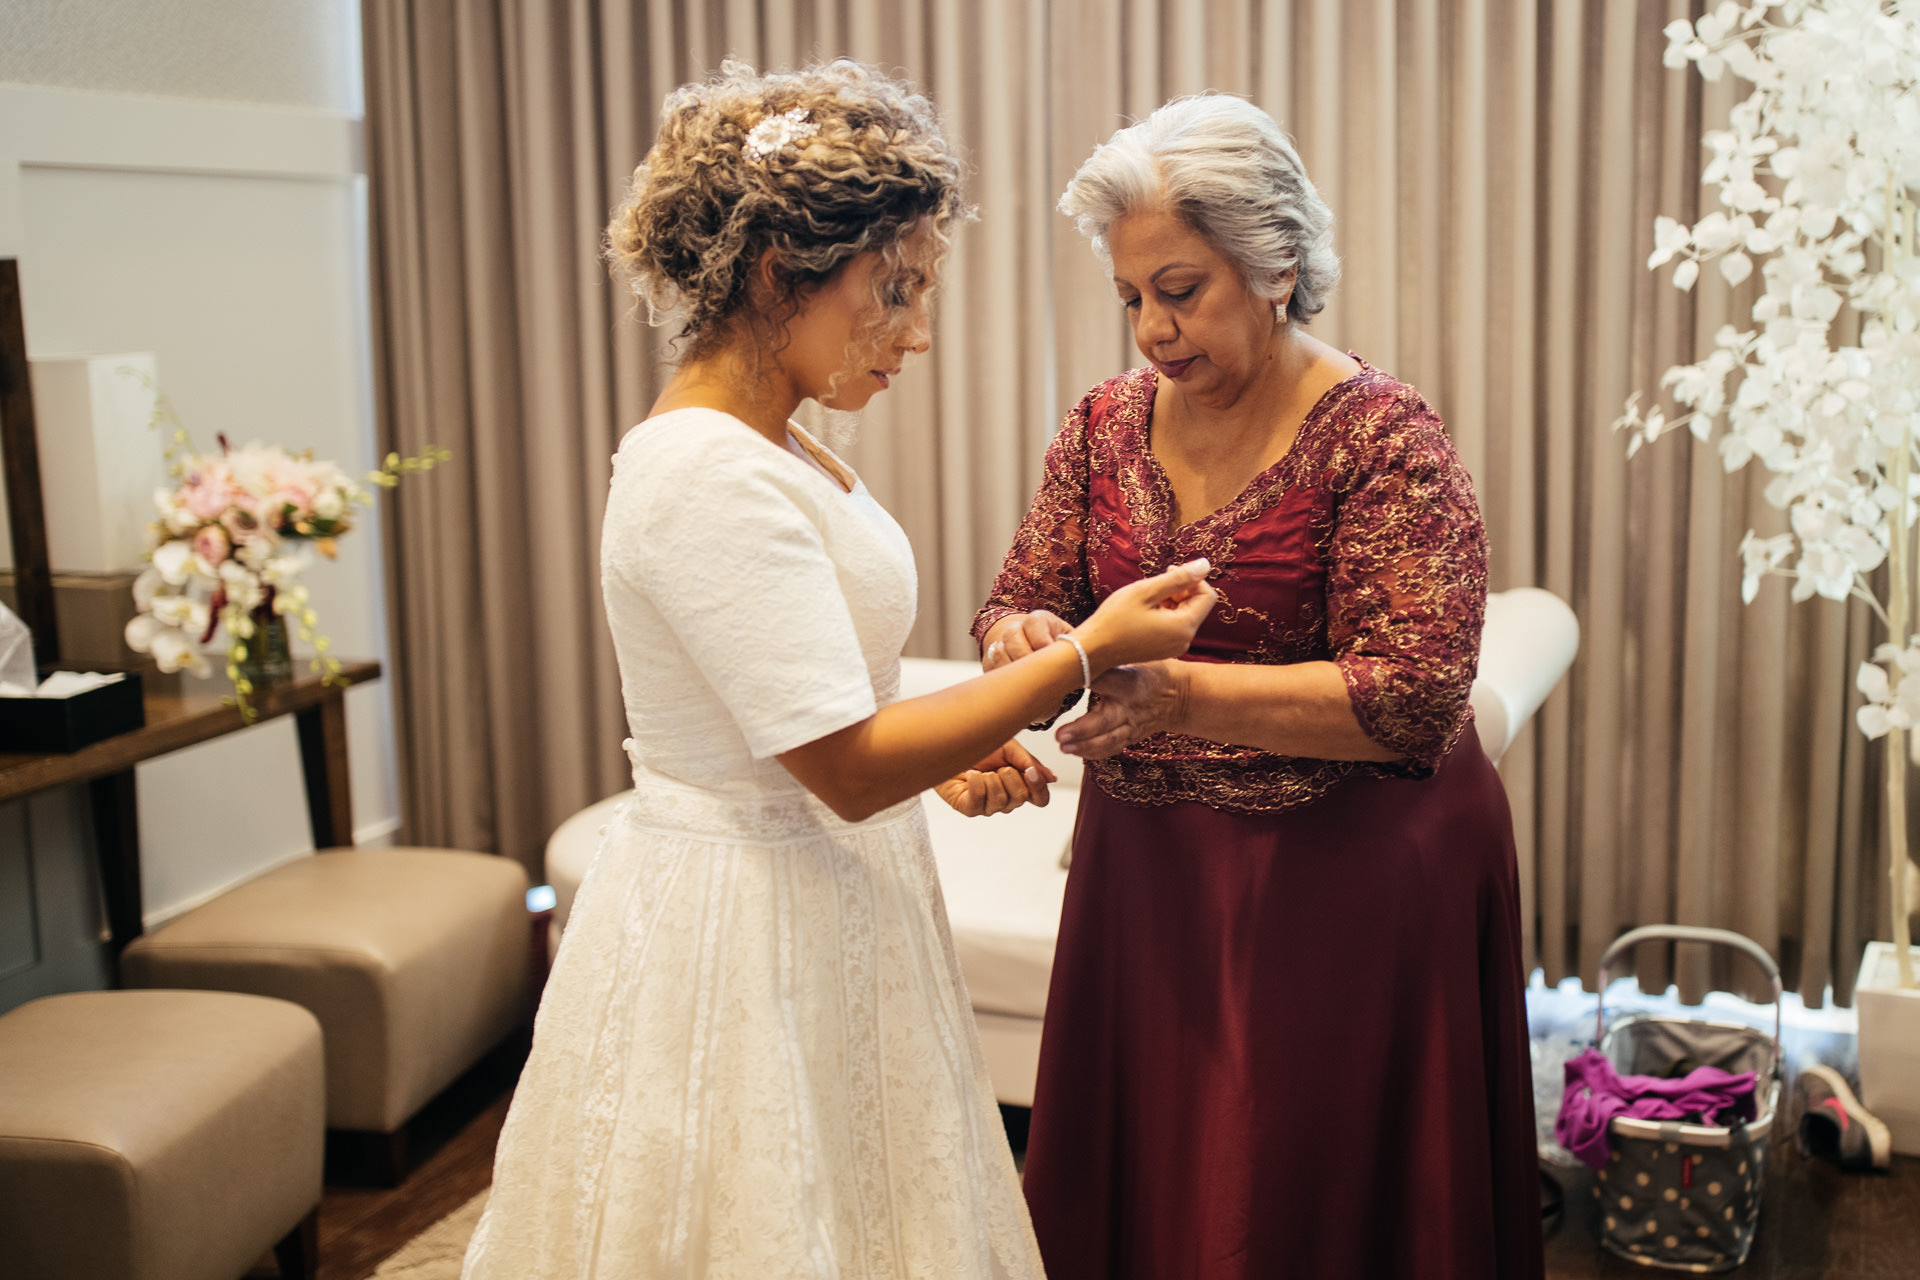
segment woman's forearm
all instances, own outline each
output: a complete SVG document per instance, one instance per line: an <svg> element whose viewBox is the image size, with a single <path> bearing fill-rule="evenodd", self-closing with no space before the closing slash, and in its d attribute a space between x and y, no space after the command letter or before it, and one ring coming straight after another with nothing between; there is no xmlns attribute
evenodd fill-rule
<svg viewBox="0 0 1920 1280"><path fill-rule="evenodd" d="M1205 581L1209 562L1198 559L1120 588L1062 643L1047 624L1046 644L984 675L935 694L888 706L871 718L778 757L795 777L843 818L857 820L907 798L981 760L1028 723L1055 710L1065 694L1129 660L1150 662L1185 651L1217 597Z"/></svg>
<svg viewBox="0 0 1920 1280"><path fill-rule="evenodd" d="M1368 737L1355 716L1344 679L1333 661L1318 661L1277 666L1231 663L1178 662L1171 664L1181 687L1172 727L1174 731L1225 743L1247 746L1284 755L1323 759L1385 762L1397 759L1397 754Z"/></svg>
<svg viewBox="0 0 1920 1280"><path fill-rule="evenodd" d="M954 775L990 754L1030 722L1052 711L1066 693L1080 686L1083 674L1077 651L1064 643L1044 654L936 692L883 707L872 717L779 756L782 765L845 820L859 821Z"/></svg>

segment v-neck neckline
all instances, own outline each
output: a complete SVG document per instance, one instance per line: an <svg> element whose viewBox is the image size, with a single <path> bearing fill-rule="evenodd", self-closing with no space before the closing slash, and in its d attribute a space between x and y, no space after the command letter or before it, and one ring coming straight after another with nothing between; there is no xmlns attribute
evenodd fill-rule
<svg viewBox="0 0 1920 1280"><path fill-rule="evenodd" d="M852 495L859 487L859 478L849 467L796 422L790 419L787 424L788 438L799 446L805 461L809 461L845 494Z"/></svg>
<svg viewBox="0 0 1920 1280"><path fill-rule="evenodd" d="M1146 408L1139 421L1140 452L1149 470L1149 483L1158 495L1165 513L1163 535L1171 542L1248 505L1249 498L1272 493L1272 479L1297 456L1303 438L1331 408L1334 400L1375 370L1351 350L1347 353L1361 368L1323 391L1310 407L1281 456L1246 482L1240 491L1223 504L1185 523L1179 521L1178 502L1170 477L1152 449L1152 427L1158 387L1157 370L1148 365L1141 380ZM1235 522L1243 524L1250 514Z"/></svg>

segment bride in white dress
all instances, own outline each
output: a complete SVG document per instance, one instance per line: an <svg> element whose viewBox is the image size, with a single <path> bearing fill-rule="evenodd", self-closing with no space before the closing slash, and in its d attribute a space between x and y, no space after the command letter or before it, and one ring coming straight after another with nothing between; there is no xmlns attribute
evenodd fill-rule
<svg viewBox="0 0 1920 1280"><path fill-rule="evenodd" d="M928 341L927 296L959 205L959 165L926 100L870 69L846 62L763 78L738 65L669 97L658 137L609 230L610 255L648 304L683 324L680 365L650 414L620 444L602 536L602 587L622 675L636 796L609 827L571 913L497 1155L493 1196L465 1260L468 1279L1039 1277L1041 1267L954 954L918 794L932 785L966 813L1044 802L1047 776L1008 738L1110 666L1182 653L1212 601L1203 561L1119 591L1066 642L940 694L898 702L899 652L914 618L916 575L905 535L839 459L788 421L801 399L858 410Z"/></svg>

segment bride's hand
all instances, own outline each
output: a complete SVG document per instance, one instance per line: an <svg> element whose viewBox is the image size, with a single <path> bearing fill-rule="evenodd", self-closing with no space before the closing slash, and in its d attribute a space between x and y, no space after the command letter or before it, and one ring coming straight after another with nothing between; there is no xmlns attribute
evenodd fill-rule
<svg viewBox="0 0 1920 1280"><path fill-rule="evenodd" d="M1204 557L1174 567L1157 576L1130 583L1111 593L1087 621L1073 631L1084 644L1094 667L1102 672L1127 663L1141 663L1176 657L1185 652L1218 596L1206 580L1211 565Z"/></svg>
<svg viewBox="0 0 1920 1280"><path fill-rule="evenodd" d="M987 816L1008 812L1028 803L1044 808L1050 800L1048 785L1058 778L1017 742L1010 741L973 768L937 785L933 790L954 810L967 817Z"/></svg>
<svg viewBox="0 0 1920 1280"><path fill-rule="evenodd" d="M1011 616L995 626L996 638L989 642L982 656L983 671L991 671L1046 647L1073 627L1066 620L1046 610L1035 610L1029 613Z"/></svg>

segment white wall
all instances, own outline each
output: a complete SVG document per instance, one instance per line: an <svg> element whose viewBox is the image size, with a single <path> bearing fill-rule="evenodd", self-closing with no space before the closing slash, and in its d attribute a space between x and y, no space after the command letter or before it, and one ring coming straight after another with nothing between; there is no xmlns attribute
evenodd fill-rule
<svg viewBox="0 0 1920 1280"><path fill-rule="evenodd" d="M0 0L0 81L153 96L308 108L355 117L362 111L357 0Z"/></svg>
<svg viewBox="0 0 1920 1280"><path fill-rule="evenodd" d="M252 0L35 2L0 0L0 109L0 254L19 257L29 351L35 357L105 351L154 351L162 384L202 448L218 434L313 449L357 472L374 466L357 14L355 0L260 4ZM139 768L147 912L152 922L310 848L294 734L284 719ZM386 658L378 511L342 542L339 562L319 564L309 579L322 626L342 656ZM363 843L385 840L399 824L390 696L383 682L347 694L356 835Z"/></svg>

